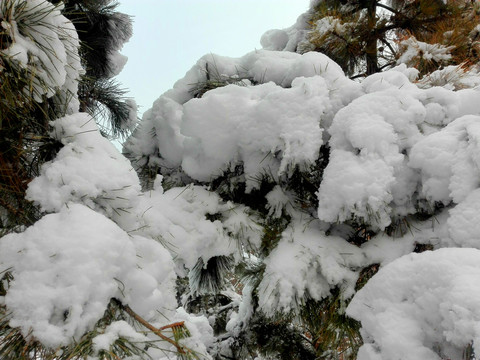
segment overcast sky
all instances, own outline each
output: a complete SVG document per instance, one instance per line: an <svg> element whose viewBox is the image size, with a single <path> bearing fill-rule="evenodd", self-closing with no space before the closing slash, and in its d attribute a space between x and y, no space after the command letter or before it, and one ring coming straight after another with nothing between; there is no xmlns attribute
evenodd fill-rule
<svg viewBox="0 0 480 360"><path fill-rule="evenodd" d="M123 72L116 78L130 91L129 95L135 99L140 107L139 112L141 114L150 108L154 100L167 90L191 68L201 56L210 53L237 58L260 47L260 37L267 30L277 28L285 28L294 24L298 16L307 10L310 0L120 0L118 11L134 16L134 34L121 52L129 58Z"/></svg>

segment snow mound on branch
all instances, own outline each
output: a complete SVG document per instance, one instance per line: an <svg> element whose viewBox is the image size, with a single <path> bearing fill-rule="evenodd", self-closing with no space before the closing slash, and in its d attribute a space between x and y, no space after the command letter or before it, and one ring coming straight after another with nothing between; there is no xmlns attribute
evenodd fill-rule
<svg viewBox="0 0 480 360"><path fill-rule="evenodd" d="M63 5L54 5L47 1L41 0L30 0L28 1L12 1L10 13L2 14L0 9L1 26L12 41L11 45L0 52L3 56L8 57L20 67L25 69L33 75L33 89L27 89L39 103L43 101L42 96L52 97L57 90L61 90L62 104L67 103L69 112L78 111L79 103L77 97L79 75L84 73L78 52L79 44L78 35L72 22L62 15ZM4 6L6 11L10 6Z"/></svg>
<svg viewBox="0 0 480 360"><path fill-rule="evenodd" d="M131 208L139 194L140 190L139 180L129 161L118 152L114 145L100 134L94 120L87 113L78 113L54 120L52 136L63 143L63 147L53 161L46 163L41 167L40 176L34 179L29 185L27 192L27 199L32 200L39 204L44 212L57 212L66 204L70 202L82 203L104 213L111 218L119 218L120 212L124 212Z"/></svg>
<svg viewBox="0 0 480 360"><path fill-rule="evenodd" d="M418 40L413 36L410 37L399 42L400 51L402 55L398 58L397 63L404 63L408 66L414 67L419 63L421 59L430 62L441 64L445 64L452 56L450 52L455 46L448 47L440 44L430 44Z"/></svg>
<svg viewBox="0 0 480 360"><path fill-rule="evenodd" d="M469 193L467 197L450 211L450 216L447 221L448 235L442 238L442 245L450 247L468 247L480 249L480 240L478 234L480 234L480 189L477 189Z"/></svg>
<svg viewBox="0 0 480 360"><path fill-rule="evenodd" d="M11 269L14 278L5 297L5 303L11 313L10 326L20 327L24 336L28 337L29 333L44 344L51 347L69 344L72 338L77 339L93 326L103 315L110 298L120 297L119 282L126 277L128 270L135 268L136 256L135 249L128 235L106 217L78 204L71 204L69 208L63 207L59 213L47 215L22 233L7 235L0 240L0 262L2 272Z"/></svg>
<svg viewBox="0 0 480 360"><path fill-rule="evenodd" d="M280 51L286 48L289 41L289 35L286 30L276 29L271 29L264 33L261 37L260 42L263 48L267 50Z"/></svg>
<svg viewBox="0 0 480 360"><path fill-rule="evenodd" d="M137 225L139 230L131 232L153 239L157 239L173 254L177 265L176 269L179 275L185 276L185 268L192 269L201 257L206 264L211 257L216 256L237 254L238 243L231 238L240 235L245 247L259 247L261 228L246 214L247 208L233 203L224 203L217 194L198 186L188 186L186 187L174 188L164 193L160 187L143 195L136 209L136 213L140 214ZM207 215L217 215L221 215L222 221L217 220L211 221L207 219Z"/></svg>
<svg viewBox="0 0 480 360"><path fill-rule="evenodd" d="M374 228L382 230L391 224L391 219L415 213L418 199L426 199L432 203L439 200L446 205L452 200L458 203L471 191L479 186L479 162L477 158L477 134L479 107L474 98L479 96L477 90L465 90L454 92L439 88L420 89L410 82L405 66L400 66L392 70L370 76L361 83L365 93L337 112L329 129L331 153L318 194L319 203L318 214L320 219L329 222L346 221L352 218L369 223Z"/></svg>
<svg viewBox="0 0 480 360"><path fill-rule="evenodd" d="M478 70L474 68L466 70L460 65L449 65L424 76L417 84L421 88L427 88L435 86L441 86L449 90L458 90L478 87L480 84L480 79Z"/></svg>
<svg viewBox="0 0 480 360"><path fill-rule="evenodd" d="M181 346L191 351L195 357L204 360L213 360L212 356L206 351L212 349L215 345L215 340L213 328L209 325L209 320L203 315L197 316L186 312L185 308L179 307L171 320L171 323L182 322L188 330L189 336L184 338L180 338L178 342ZM149 358L160 360L171 360L172 356L176 356L177 352L177 348L166 343L162 343L160 347L153 346L148 349Z"/></svg>
<svg viewBox="0 0 480 360"><path fill-rule="evenodd" d="M175 285L177 277L175 271L175 266L171 253L155 240L135 235L130 237L136 251L135 268L125 268L126 274L123 278L120 286L124 302L130 306L134 311L148 321L164 321L169 315L173 314L177 304L175 296Z"/></svg>
<svg viewBox="0 0 480 360"><path fill-rule="evenodd" d="M125 43L128 42L133 33L132 24L130 16L119 12L111 14L112 19L108 21L108 30L110 37L109 51L107 54L107 67L109 71L106 75L109 77L117 76L122 70L129 58L121 54L120 51Z"/></svg>
<svg viewBox="0 0 480 360"><path fill-rule="evenodd" d="M437 360L448 358L453 359L460 359L467 346L472 343L475 348L480 340L480 312L477 307L480 300L480 288L477 283L480 273L480 249L459 249L451 248L416 254L410 254L394 261L383 268L356 294L347 309L347 314L362 322L362 336L365 343L358 353L358 360L400 359L414 359Z"/></svg>
<svg viewBox="0 0 480 360"><path fill-rule="evenodd" d="M313 10L313 4L311 4L309 10L298 17L296 23L288 28L284 29L274 29L266 31L261 37L260 43L265 50L283 51L296 52L299 46L305 39L311 27L309 21L311 17L311 13Z"/></svg>
<svg viewBox="0 0 480 360"><path fill-rule="evenodd" d="M284 89L272 83L265 84L254 87L240 87L232 85L209 92L202 99L189 101L184 107L183 132L188 138L185 144L182 166L185 172L192 177L201 181L206 181L219 175L233 162L242 162L249 186L254 187L256 179L261 177L263 171L270 168L274 175L285 173L290 166L312 163L316 158L322 142L322 131L320 127L318 115L325 110L328 97L327 86L321 76L312 78L298 78L292 82L292 89Z"/></svg>
<svg viewBox="0 0 480 360"><path fill-rule="evenodd" d="M178 308L173 321L184 321L186 328L189 329L190 336L180 341L182 345L192 350L197 354L201 354L201 358L208 360L212 357L207 353L207 349L212 347L215 340L212 327L210 325L208 319L204 316L196 316L188 313L182 308Z"/></svg>
<svg viewBox="0 0 480 360"><path fill-rule="evenodd" d="M332 236L326 236L317 221L308 225L297 223L290 227L282 234L282 238L276 247L264 261L266 266L265 273L258 288L259 306L267 315L273 315L278 311L288 312L297 310L303 299L310 298L318 301L330 295L330 290L336 287L340 287L347 298L354 293L354 288L358 275L350 268L359 265L363 257L359 248L348 243L343 238Z"/></svg>
<svg viewBox="0 0 480 360"><path fill-rule="evenodd" d="M297 165L303 167L315 160L324 138L322 128L329 126L334 115L340 108L361 94L361 85L346 78L341 68L327 57L318 53L309 53L302 55L286 52L258 51L237 59L209 55L202 58L171 90L164 94L144 116L142 123L125 145L125 153L139 165L162 164L171 167L181 166L188 175L196 180L207 181L219 176L225 171L237 164L243 164L248 189L258 186L256 179L267 173L277 176L287 174ZM213 83L216 88L207 92L200 98L193 98L192 91L197 86L209 85ZM152 146L151 132L156 133L156 142Z"/></svg>
<svg viewBox="0 0 480 360"><path fill-rule="evenodd" d="M456 119L441 130L424 138L413 147L410 156L410 166L420 170L422 179L421 195L431 202L441 202L447 205L452 201L457 204L464 200L473 190L479 188L480 182L480 116L468 115Z"/></svg>
<svg viewBox="0 0 480 360"><path fill-rule="evenodd" d="M110 299L114 297L126 303L141 316L149 320L160 319L159 310L163 316L172 315L176 306L174 265L170 253L155 241L137 236L132 237L104 216L80 204L71 204L54 214L48 214L23 233L7 235L0 240L0 272L11 270L14 278L4 299L6 305L11 313L10 326L19 327L25 336L33 336L47 346L54 347L70 343L73 337L76 341L103 316Z"/></svg>
<svg viewBox="0 0 480 360"><path fill-rule="evenodd" d="M405 151L422 137L419 126L425 119L427 112L424 106L415 96L419 92L403 73L396 71L391 71L381 74L377 74L366 79L362 85L370 93L358 98L338 112L329 130L331 137L330 144L332 151L330 161L325 171L324 178L318 193L319 203L318 215L321 220L331 222L348 220L352 215L382 229L389 225L393 210L391 204L395 204L395 211L405 213L414 211L411 198L416 188L415 174L406 165ZM406 89L398 89L399 86Z"/></svg>
<svg viewBox="0 0 480 360"><path fill-rule="evenodd" d="M125 320L120 320L112 323L106 327L103 333L94 337L92 341L93 345L93 350L97 353L102 350L109 351L112 344L121 337L130 341L135 342L148 342L150 339L138 332L129 324Z"/></svg>

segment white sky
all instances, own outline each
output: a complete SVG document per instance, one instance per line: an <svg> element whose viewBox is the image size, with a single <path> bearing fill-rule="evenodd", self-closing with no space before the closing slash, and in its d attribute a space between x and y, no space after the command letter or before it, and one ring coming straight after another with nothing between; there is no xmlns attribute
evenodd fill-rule
<svg viewBox="0 0 480 360"><path fill-rule="evenodd" d="M278 28L282 29L293 25L299 15L306 11L309 5L310 0L119 0L118 11L134 16L134 35L121 51L128 57L128 62L117 78L125 88L130 90L129 96L134 98L140 107L139 115L150 108L154 100L167 90L191 68L201 56L210 53L233 57L239 57L260 47L260 37L266 30Z"/></svg>

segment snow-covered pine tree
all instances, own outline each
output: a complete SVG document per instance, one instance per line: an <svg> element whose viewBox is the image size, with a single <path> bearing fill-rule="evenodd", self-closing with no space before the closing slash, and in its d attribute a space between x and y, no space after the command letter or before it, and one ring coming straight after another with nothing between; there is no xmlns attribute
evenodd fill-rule
<svg viewBox="0 0 480 360"><path fill-rule="evenodd" d="M39 166L53 157L60 146L57 141L49 137L49 121L73 111L79 106L76 96L78 87L75 80L83 70L80 65L76 48L76 40L74 28L70 26L56 30L51 27L60 26L58 20L59 10L52 6L43 6L36 3L29 4L16 1L0 1L0 8L0 91L1 97L0 108L0 204L2 233L6 233L19 225L30 225L38 219L38 211L24 197L28 182L39 173ZM37 50L33 53L27 50L28 46Z"/></svg>
<svg viewBox="0 0 480 360"><path fill-rule="evenodd" d="M135 122L136 108L134 102L123 98L124 92L111 77L120 71L125 61L118 51L131 34L131 20L127 15L115 12L115 4L108 1L71 1L61 8L62 13L72 20L79 30L78 34L82 44L79 58L73 43L69 39L68 30L57 32L60 39L65 42L65 51L69 60L66 69L56 70L57 65L61 68L65 67L61 60L55 59L57 49L50 50L48 35L34 37L32 28L39 26L52 31L48 22L43 21L42 16L47 16L51 8L38 6L42 10L36 15L24 2L2 1L2 17L3 25L1 29L2 69L1 75L2 107L0 112L1 150L1 199L3 211L2 227L7 229L18 224L30 224L37 219L37 212L24 197L28 182L39 173L39 166L52 158L61 145L49 136L49 121L77 110L79 106L88 111L101 124L110 119L110 124L103 124L104 131L117 136L121 134L126 135ZM31 56L24 51L17 55L13 54L11 49L18 47L13 39L16 30L23 36L31 38L42 53L44 62L40 65L32 60L20 60L21 56ZM78 60L88 72L81 69L82 79L79 87L75 79L79 70ZM64 80L62 76L65 71L67 78L60 93L58 86ZM76 101L78 92L81 105ZM45 65L48 58L52 65ZM41 68L40 76L35 73ZM60 1L50 1L58 5Z"/></svg>
<svg viewBox="0 0 480 360"><path fill-rule="evenodd" d="M230 212L207 211L206 219L224 228L231 239L235 227L234 248L220 241L214 249L209 242L197 248L199 260L186 262L183 249L199 244L185 236L181 249L170 248L178 258L177 277L189 276L189 286L182 280L180 303L205 316L216 326L220 317L224 327L216 327L215 340L208 351L217 359L265 358L270 359L434 359L473 358L479 315L474 303L480 299L479 287L472 280L479 270L474 260L479 258L476 216L479 166L477 152L479 114L476 63L450 78L449 62L436 61L435 67L422 68L421 64L401 57L413 49L396 40L427 41L458 38L467 40L456 44L458 49L475 44L475 4L464 2L341 2L313 1L310 9L289 29L268 31L262 38L263 49L235 59L214 55L203 56L189 72L155 102L123 149L149 189L161 179L168 195L199 185L230 208ZM363 33L353 50L347 47L339 61L349 77L357 72L371 74L359 82L351 81L333 60L318 52L305 52L323 20L329 33L323 40L336 41L335 31ZM465 51L451 62L452 66L473 61ZM453 29L453 16L463 16L471 21ZM450 43L430 44L434 48L453 52ZM241 296L241 301L228 291L232 282ZM344 27L343 21L348 14L356 26ZM165 239L179 246L179 239L167 234ZM215 279L226 280L223 293ZM329 12L330 20L318 15L320 10ZM371 52L372 38L379 47ZM414 54L429 58L427 53Z"/></svg>
<svg viewBox="0 0 480 360"><path fill-rule="evenodd" d="M395 65L397 59L402 56L410 61L415 58L417 68L424 74L431 72L444 65L466 63L475 56L475 48L470 34L478 22L477 8L471 1L439 0L387 1L376 0L354 1L321 0L315 1L308 19L311 26L304 41L300 42L296 50L301 53L314 50L324 53L340 64L346 73L351 76L363 76L372 74ZM414 57L412 46L418 49ZM451 56L445 56L451 52Z"/></svg>
<svg viewBox="0 0 480 360"><path fill-rule="evenodd" d="M293 51L309 36L308 21L318 2L290 29L268 32L261 41L266 47L291 51L258 50L236 59L212 55L204 56L175 86L156 101L124 148L142 178L143 191L130 163L103 137L91 116L78 112L77 79L82 70L78 56L78 36L71 22L61 14L62 7L40 0L2 0L1 45L2 109L11 114L1 122L16 127L12 119L51 121L47 136L56 147L38 168L38 176L25 185L27 199L37 207L36 217L0 239L0 271L4 276L1 289L0 356L6 359L68 359L169 358L280 359L472 359L479 350L480 253L478 216L480 199L480 130L479 77L473 66L452 80L444 76L448 68L436 70L417 81L419 70L402 63L391 69L353 82L333 60L317 51L300 54ZM56 100L63 112L45 119L29 113ZM39 155L34 145L26 159ZM443 75L443 86L431 86ZM12 142L22 138L13 130Z"/></svg>
<svg viewBox="0 0 480 360"><path fill-rule="evenodd" d="M64 5L43 0L0 0L0 248L1 298L0 321L0 358L5 359L70 359L164 358L173 352L184 358L198 357L193 350L204 351L192 336L187 344L178 342L189 334L185 324L193 319L181 313L169 323L175 307L173 264L170 254L155 240L139 233L143 225L138 218L148 209L155 209L158 221L158 205L150 206L148 200L140 201L138 178L128 162L109 141L102 137L94 119L86 113L79 113L80 103L78 93L80 77L84 72L78 34L74 24L63 15ZM198 333L196 325L188 327Z"/></svg>
<svg viewBox="0 0 480 360"><path fill-rule="evenodd" d="M81 110L89 113L95 118L105 135L114 138L125 137L136 123L136 105L133 100L125 98L126 90L113 78L121 71L127 60L119 51L132 35L132 19L127 15L116 11L118 1L108 0L66 0L63 14L75 24L81 44L80 53L83 65L86 70L79 85L79 97L81 104ZM61 2L56 0L52 3Z"/></svg>

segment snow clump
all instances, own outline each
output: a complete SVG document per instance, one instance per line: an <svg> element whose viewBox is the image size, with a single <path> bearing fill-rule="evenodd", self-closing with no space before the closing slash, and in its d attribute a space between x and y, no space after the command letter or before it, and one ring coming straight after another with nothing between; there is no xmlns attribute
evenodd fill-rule
<svg viewBox="0 0 480 360"><path fill-rule="evenodd" d="M398 360L416 359L437 360L444 359L462 359L465 348L473 343L473 348L478 352L477 346L480 339L480 312L477 305L480 300L480 288L477 283L480 273L480 251L476 249L466 249L451 248L416 254L411 254L400 258L381 269L355 296L347 308L347 314L362 322L362 337L365 343L360 349L357 359L363 360L400 359Z"/></svg>

